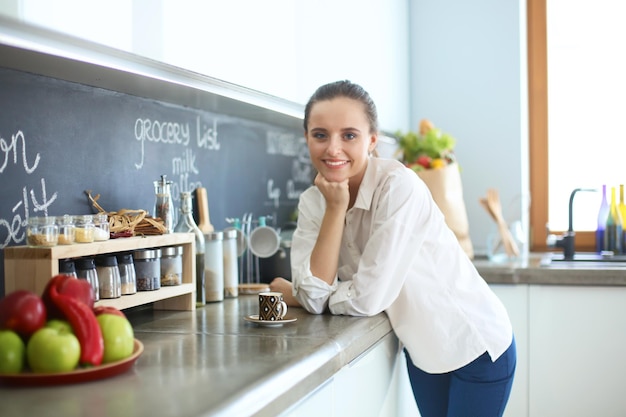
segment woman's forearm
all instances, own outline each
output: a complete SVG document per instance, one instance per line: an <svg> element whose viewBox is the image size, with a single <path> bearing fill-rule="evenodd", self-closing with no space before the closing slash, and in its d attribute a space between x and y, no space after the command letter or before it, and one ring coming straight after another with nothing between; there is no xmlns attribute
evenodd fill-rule
<svg viewBox="0 0 626 417"><path fill-rule="evenodd" d="M339 254L343 231L345 218L345 210L337 210L327 209L323 218L317 240L312 252L310 261L311 263L311 273L326 282L327 284L332 285L337 274Z"/></svg>

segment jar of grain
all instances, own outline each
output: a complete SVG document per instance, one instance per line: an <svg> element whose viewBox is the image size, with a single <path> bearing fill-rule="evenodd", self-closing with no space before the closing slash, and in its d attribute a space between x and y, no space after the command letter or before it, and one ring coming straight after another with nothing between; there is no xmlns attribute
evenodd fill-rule
<svg viewBox="0 0 626 417"><path fill-rule="evenodd" d="M183 246L170 246L161 248L161 262L160 266L161 270L161 286L167 286L180 285L182 282L182 262Z"/></svg>
<svg viewBox="0 0 626 417"><path fill-rule="evenodd" d="M95 238L95 228L92 215L79 215L75 217L75 242L80 243L89 243L94 242Z"/></svg>
<svg viewBox="0 0 626 417"><path fill-rule="evenodd" d="M137 290L136 287L136 276L133 258L131 253L123 253L117 255L118 265L120 273L121 287L121 291L122 295L128 295L135 294Z"/></svg>
<svg viewBox="0 0 626 417"><path fill-rule="evenodd" d="M67 215L62 216L57 216L56 221L59 231L58 244L63 245L67 245L75 243L75 229L74 220L73 216Z"/></svg>
<svg viewBox="0 0 626 417"><path fill-rule="evenodd" d="M32 247L49 247L56 246L58 242L58 235L59 237L58 227L56 224L56 218L46 216L44 217L31 217L28 219L28 223L26 231L27 244Z"/></svg>
<svg viewBox="0 0 626 417"><path fill-rule="evenodd" d="M96 268L98 276L99 286L99 293L100 299L112 299L121 297L121 281L116 255L102 255L97 257L96 258Z"/></svg>
<svg viewBox="0 0 626 417"><path fill-rule="evenodd" d="M94 231L94 241L102 241L109 240L110 236L110 228L108 219L108 215L105 213L101 213L93 215Z"/></svg>
<svg viewBox="0 0 626 417"><path fill-rule="evenodd" d="M148 291L160 289L160 281L161 275L160 266L161 250L157 248L158 249L146 249L134 251L133 254L136 276L137 291Z"/></svg>

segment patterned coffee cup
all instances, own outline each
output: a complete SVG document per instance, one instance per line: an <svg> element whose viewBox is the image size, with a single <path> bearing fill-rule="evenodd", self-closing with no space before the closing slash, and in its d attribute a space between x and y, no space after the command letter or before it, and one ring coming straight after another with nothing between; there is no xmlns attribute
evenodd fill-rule
<svg viewBox="0 0 626 417"><path fill-rule="evenodd" d="M287 306L283 299L283 294L279 292L261 292L259 295L259 320L268 321L277 321L281 320L285 317L287 310Z"/></svg>

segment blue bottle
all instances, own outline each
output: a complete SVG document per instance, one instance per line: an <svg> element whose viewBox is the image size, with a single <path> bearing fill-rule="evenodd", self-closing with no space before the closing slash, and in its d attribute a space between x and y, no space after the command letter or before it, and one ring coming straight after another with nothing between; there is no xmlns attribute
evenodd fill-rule
<svg viewBox="0 0 626 417"><path fill-rule="evenodd" d="M602 187L602 198L598 214L598 220L596 232L596 252L600 253L606 250L605 243L605 230L610 208L608 203L606 191L606 186L605 183Z"/></svg>

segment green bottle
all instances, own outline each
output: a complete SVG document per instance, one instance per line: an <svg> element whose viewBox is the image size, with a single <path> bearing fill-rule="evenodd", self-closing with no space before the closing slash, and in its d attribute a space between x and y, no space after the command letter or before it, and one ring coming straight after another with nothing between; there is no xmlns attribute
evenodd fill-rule
<svg viewBox="0 0 626 417"><path fill-rule="evenodd" d="M622 218L618 207L616 195L616 188L611 186L611 201L605 229L605 251L611 251L615 255L622 253L622 235L623 231Z"/></svg>

